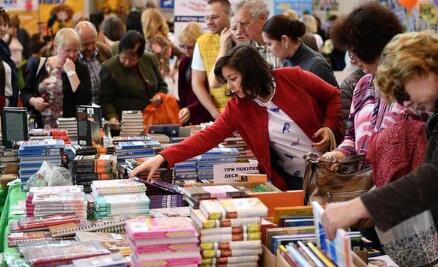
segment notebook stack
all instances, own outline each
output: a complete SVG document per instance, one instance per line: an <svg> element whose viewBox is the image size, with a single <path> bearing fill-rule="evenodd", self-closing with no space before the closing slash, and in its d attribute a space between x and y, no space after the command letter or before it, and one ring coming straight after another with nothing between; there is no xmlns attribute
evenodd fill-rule
<svg viewBox="0 0 438 267"><path fill-rule="evenodd" d="M230 148L218 147L213 149L197 157L198 178L200 181L205 179L209 180L213 179L213 166L217 164L231 163L236 161L238 154L238 150L235 148Z"/></svg>
<svg viewBox="0 0 438 267"><path fill-rule="evenodd" d="M245 264L245 266L257 266L262 251L261 244L261 218L267 216L268 210L266 206L257 198L243 198L239 199L203 200L200 203L200 210L191 210L191 217L199 233L200 244L202 257L202 266L211 266L237 264Z"/></svg>
<svg viewBox="0 0 438 267"><path fill-rule="evenodd" d="M143 117L143 115L142 111L122 111L122 120L121 124L122 128L120 135L123 136L135 136L144 134Z"/></svg>
<svg viewBox="0 0 438 267"><path fill-rule="evenodd" d="M58 128L67 130L69 136L71 140L77 141L78 139L77 121L76 118L72 117L74 118L58 118Z"/></svg>
<svg viewBox="0 0 438 267"><path fill-rule="evenodd" d="M234 132L231 136L225 139L221 144L225 147L231 148L235 148L238 150L238 154L237 161L240 162L247 162L251 159L255 159L255 157L252 151L243 139L238 132Z"/></svg>
<svg viewBox="0 0 438 267"><path fill-rule="evenodd" d="M116 157L113 155L102 155L98 156L92 155L78 155L74 157L72 171L74 184L83 185L85 192L91 192L91 185L93 181L98 180L109 180L115 178L116 162Z"/></svg>
<svg viewBox="0 0 438 267"><path fill-rule="evenodd" d="M107 181L94 181L92 185L92 194L95 200L94 203L95 218L102 218L120 215L131 216L148 214L150 201L145 193L146 187L143 183L131 180L111 180Z"/></svg>
<svg viewBox="0 0 438 267"><path fill-rule="evenodd" d="M178 186L162 181L158 180L154 180L149 182L145 182L147 186L147 190L146 193L150 200L150 209L168 208L184 207L183 195Z"/></svg>
<svg viewBox="0 0 438 267"><path fill-rule="evenodd" d="M87 217L87 203L82 186L59 186L55 187L34 187L30 189L26 199L26 215L29 216L39 217L44 216L68 214L73 214L85 221Z"/></svg>
<svg viewBox="0 0 438 267"><path fill-rule="evenodd" d="M147 140L149 141L137 141L119 142L116 146L116 154L119 162L123 162L127 159L133 159L147 157L151 157L155 155L154 148L161 145L156 141Z"/></svg>
<svg viewBox="0 0 438 267"><path fill-rule="evenodd" d="M132 266L136 267L143 266L165 267L176 266L197 267L201 262L200 250L198 244L198 234L190 218L184 217L152 218L139 218L128 221L126 225L126 233L134 252L132 256Z"/></svg>
<svg viewBox="0 0 438 267"><path fill-rule="evenodd" d="M174 168L175 174L175 179L180 180L190 180L197 181L198 177L197 170L197 162L196 158L192 158L183 162L176 163Z"/></svg>
<svg viewBox="0 0 438 267"><path fill-rule="evenodd" d="M182 191L194 208L198 208L201 200L211 199L228 198L234 198L243 197L247 196L247 192L246 194L245 191L233 186L229 185L204 185L206 186L198 185L194 185L192 186L183 188Z"/></svg>
<svg viewBox="0 0 438 267"><path fill-rule="evenodd" d="M40 168L43 162L46 161L54 164L57 166L62 166L62 155L65 145L63 140L46 139L44 140L39 140L25 141L21 143L18 152L18 156L20 161L19 168L20 166L19 175L22 186L26 183L30 176L36 173Z"/></svg>
<svg viewBox="0 0 438 267"><path fill-rule="evenodd" d="M14 149L7 149L3 146L0 146L0 174L1 178L0 180L4 181L8 181L16 179L18 175L19 165L18 154L18 150Z"/></svg>

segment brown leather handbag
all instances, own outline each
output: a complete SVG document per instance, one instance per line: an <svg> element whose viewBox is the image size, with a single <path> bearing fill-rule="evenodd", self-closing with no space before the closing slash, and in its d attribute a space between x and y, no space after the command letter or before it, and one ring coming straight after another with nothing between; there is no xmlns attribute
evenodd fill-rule
<svg viewBox="0 0 438 267"><path fill-rule="evenodd" d="M332 202L338 202L350 200L368 191L373 187L372 172L370 168L362 168L365 158L364 156L355 156L347 157L341 160L331 160L324 159L313 153L309 153L304 156L307 162L306 170L303 181L303 187L306 204L312 201L316 201L323 205ZM337 170L333 171L329 168L333 164L338 164Z"/></svg>

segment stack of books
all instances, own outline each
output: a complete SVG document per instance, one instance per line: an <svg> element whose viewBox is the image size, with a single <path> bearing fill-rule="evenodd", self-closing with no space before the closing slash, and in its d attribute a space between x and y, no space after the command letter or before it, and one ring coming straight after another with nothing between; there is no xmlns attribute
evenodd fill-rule
<svg viewBox="0 0 438 267"><path fill-rule="evenodd" d="M73 214L85 221L87 217L87 203L83 189L81 186L58 186L54 187L32 187L26 197L26 215L29 216L39 217L44 216L68 214Z"/></svg>
<svg viewBox="0 0 438 267"><path fill-rule="evenodd" d="M192 186L183 188L182 191L188 200L194 208L198 208L201 200L213 199L226 198L235 198L244 197L248 195L243 189L230 185L194 185Z"/></svg>
<svg viewBox="0 0 438 267"><path fill-rule="evenodd" d="M122 111L121 131L120 135L123 136L135 136L144 134L143 118L143 114L142 111Z"/></svg>
<svg viewBox="0 0 438 267"><path fill-rule="evenodd" d="M230 148L218 147L212 149L205 153L197 157L198 180L213 180L213 166L217 164L231 163L236 162L238 154L238 150L235 148Z"/></svg>
<svg viewBox="0 0 438 267"><path fill-rule="evenodd" d="M198 179L197 166L197 162L196 158L192 158L183 162L176 163L174 168L175 174L175 179L180 180L190 180L197 181Z"/></svg>
<svg viewBox="0 0 438 267"><path fill-rule="evenodd" d="M72 117L73 118L58 118L58 128L67 130L69 136L71 140L77 141L78 139L77 121L76 118Z"/></svg>
<svg viewBox="0 0 438 267"><path fill-rule="evenodd" d="M102 155L98 156L92 155L76 155L73 160L72 172L73 176L73 183L79 185L84 185L84 192L91 192L91 185L93 181L98 180L109 180L115 178L115 173L117 161L115 155Z"/></svg>
<svg viewBox="0 0 438 267"><path fill-rule="evenodd" d="M0 146L0 174L1 178L0 180L14 180L18 175L19 165L18 154L18 150L14 149L7 149L3 146Z"/></svg>
<svg viewBox="0 0 438 267"><path fill-rule="evenodd" d="M150 199L145 195L146 188L143 183L131 180L110 180L108 181L94 181L92 185L92 194L94 198L94 209L96 218L102 218L120 215L130 216L139 215L144 215L149 213L149 209Z"/></svg>
<svg viewBox="0 0 438 267"><path fill-rule="evenodd" d="M225 139L221 144L225 147L231 148L235 148L238 150L238 154L237 161L240 162L247 162L251 159L256 159L252 151L243 139L238 132L234 132L231 136Z"/></svg>
<svg viewBox="0 0 438 267"><path fill-rule="evenodd" d="M110 254L111 252L100 242L95 241L83 242L55 242L42 245L27 246L20 248L20 251L28 263L32 266L56 266L70 264L75 260L94 256Z"/></svg>
<svg viewBox="0 0 438 267"><path fill-rule="evenodd" d="M150 200L150 209L170 208L183 207L184 205L183 194L178 186L162 181L158 180L154 180L150 181L146 181L147 189L146 193Z"/></svg>
<svg viewBox="0 0 438 267"><path fill-rule="evenodd" d="M125 161L127 159L134 159L147 157L151 157L155 155L154 147L158 147L161 145L156 141L147 140L149 141L135 141L119 142L116 146L116 153L118 161L121 162Z"/></svg>
<svg viewBox="0 0 438 267"><path fill-rule="evenodd" d="M65 145L63 140L46 139L44 140L39 140L25 141L20 143L20 147L18 151L18 156L20 161L19 168L20 166L19 175L22 185L26 184L27 180L40 169L41 165L45 161L55 164L57 166L62 166L62 155Z"/></svg>
<svg viewBox="0 0 438 267"><path fill-rule="evenodd" d="M203 200L200 203L200 210L191 210L191 216L199 233L201 252L203 259L201 263L210 266L214 265L247 264L244 266L257 266L262 251L261 242L261 218L267 216L268 212L268 208L257 198L243 198L239 199Z"/></svg>
<svg viewBox="0 0 438 267"><path fill-rule="evenodd" d="M99 241L103 243L111 252L118 252L125 256L129 256L132 252L132 250L125 235L123 234L108 233L96 232L77 232L75 236L75 240L80 242L89 241Z"/></svg>
<svg viewBox="0 0 438 267"><path fill-rule="evenodd" d="M190 218L184 217L154 218L139 218L128 221L126 225L126 233L134 252L132 256L132 266L136 267L143 266L154 266L158 267L163 266L190 266L197 267L201 262L200 250L198 244L198 234Z"/></svg>

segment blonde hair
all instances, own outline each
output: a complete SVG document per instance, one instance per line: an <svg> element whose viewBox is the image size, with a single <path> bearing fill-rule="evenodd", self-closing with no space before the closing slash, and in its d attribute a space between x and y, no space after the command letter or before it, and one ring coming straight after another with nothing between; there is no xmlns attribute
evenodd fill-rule
<svg viewBox="0 0 438 267"><path fill-rule="evenodd" d="M317 23L315 18L311 15L305 14L307 15L303 15L301 19L304 24L305 24L306 32L312 33L316 33L317 31Z"/></svg>
<svg viewBox="0 0 438 267"><path fill-rule="evenodd" d="M54 43L57 50L63 47L64 45L69 44L77 44L78 48L80 45L80 38L77 32L72 28L61 28L56 34L54 39Z"/></svg>
<svg viewBox="0 0 438 267"><path fill-rule="evenodd" d="M143 28L144 38L147 39L159 34L167 38L168 32L169 34L169 29L166 20L163 15L158 9L154 8L144 10L141 17L142 26Z"/></svg>
<svg viewBox="0 0 438 267"><path fill-rule="evenodd" d="M198 23L194 22L190 22L182 31L179 36L179 42L182 44L192 44L196 43L197 38L203 34L202 28Z"/></svg>
<svg viewBox="0 0 438 267"><path fill-rule="evenodd" d="M417 75L422 77L426 77L430 73L438 74L438 36L434 33L430 31L424 31L422 32L410 32L396 35L386 46L382 53L382 60L378 67L376 74L376 81L377 89L386 100L391 101L397 100L397 95L404 94L404 84L411 78Z"/></svg>
<svg viewBox="0 0 438 267"><path fill-rule="evenodd" d="M299 20L299 17L296 11L292 9L288 9L286 10L281 14L285 16L286 16L291 20Z"/></svg>

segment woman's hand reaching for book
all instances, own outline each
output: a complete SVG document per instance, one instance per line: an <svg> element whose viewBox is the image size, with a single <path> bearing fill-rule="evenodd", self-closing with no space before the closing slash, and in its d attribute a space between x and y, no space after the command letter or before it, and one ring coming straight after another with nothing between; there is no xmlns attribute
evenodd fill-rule
<svg viewBox="0 0 438 267"><path fill-rule="evenodd" d="M334 239L336 234L336 230L340 228L346 228L354 224L360 219L365 218L369 218L370 216L368 212L361 199L358 197L354 199L346 202L331 203L327 205L323 214L322 219L322 223L328 238L332 241Z"/></svg>
<svg viewBox="0 0 438 267"><path fill-rule="evenodd" d="M165 160L163 156L159 154L145 161L138 166L131 172L130 177L132 178L136 176L139 173L143 171L149 171L148 178L148 180L151 180L154 174L160 167Z"/></svg>

